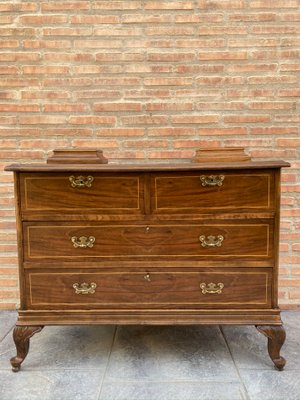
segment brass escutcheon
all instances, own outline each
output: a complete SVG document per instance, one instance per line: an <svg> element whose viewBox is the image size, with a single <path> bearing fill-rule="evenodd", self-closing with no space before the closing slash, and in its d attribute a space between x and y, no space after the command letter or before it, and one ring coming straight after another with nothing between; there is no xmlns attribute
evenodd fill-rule
<svg viewBox="0 0 300 400"><path fill-rule="evenodd" d="M77 248L88 248L86 247L92 248L94 245L95 241L95 237L93 236L85 237L87 236L82 236L78 238L75 236L74 235L71 239L72 242L74 247Z"/></svg>
<svg viewBox="0 0 300 400"><path fill-rule="evenodd" d="M94 179L92 176L88 176L85 178L86 177L79 175L81 176L75 177L76 176L71 176L70 175L69 180L71 184L71 187L76 188L90 188Z"/></svg>
<svg viewBox="0 0 300 400"><path fill-rule="evenodd" d="M75 288L75 293L78 294L86 295L87 294L94 294L97 286L96 283L93 282L90 284L83 282L85 283L78 284L80 283L74 283L73 286L74 290Z"/></svg>
<svg viewBox="0 0 300 400"><path fill-rule="evenodd" d="M202 247L219 247L221 246L224 239L225 238L221 235L216 236L210 235L206 238L206 236L205 235L201 235L199 238L199 240L201 243Z"/></svg>
<svg viewBox="0 0 300 400"><path fill-rule="evenodd" d="M144 279L149 282L151 281L151 278L149 273L148 272L144 275Z"/></svg>
<svg viewBox="0 0 300 400"><path fill-rule="evenodd" d="M203 175L199 177L202 183L202 186L222 186L224 181L225 177L224 175L211 175L207 176Z"/></svg>
<svg viewBox="0 0 300 400"><path fill-rule="evenodd" d="M202 293L205 294L221 294L222 292L223 287L224 289L224 284L222 283L218 283L216 284L211 282L206 285L206 283L201 283L200 285L200 289L202 289Z"/></svg>

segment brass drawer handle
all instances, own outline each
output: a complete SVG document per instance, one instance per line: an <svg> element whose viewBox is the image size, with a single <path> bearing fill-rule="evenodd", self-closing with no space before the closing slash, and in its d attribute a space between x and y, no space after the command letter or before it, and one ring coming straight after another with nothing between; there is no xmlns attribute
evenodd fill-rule
<svg viewBox="0 0 300 400"><path fill-rule="evenodd" d="M221 294L222 292L223 287L224 289L224 284L222 283L216 283L218 284L212 283L208 283L206 286L206 283L201 283L200 286L201 289L203 294Z"/></svg>
<svg viewBox="0 0 300 400"><path fill-rule="evenodd" d="M76 188L90 188L94 179L92 176L88 176L85 178L86 177L79 175L81 176L74 177L76 176L71 176L70 175L69 180L71 184L71 187Z"/></svg>
<svg viewBox="0 0 300 400"><path fill-rule="evenodd" d="M199 177L202 183L202 186L222 186L224 181L225 177L224 175L213 175L207 176L203 175Z"/></svg>
<svg viewBox="0 0 300 400"><path fill-rule="evenodd" d="M219 247L221 246L224 239L225 238L221 235L216 236L210 235L206 238L206 236L205 235L201 235L199 238L199 239L201 243L202 247Z"/></svg>
<svg viewBox="0 0 300 400"><path fill-rule="evenodd" d="M71 239L72 242L74 247L77 248L88 248L86 247L92 248L94 245L95 241L95 237L93 236L85 237L87 236L82 236L78 238L75 236L74 235Z"/></svg>
<svg viewBox="0 0 300 400"><path fill-rule="evenodd" d="M86 295L87 294L94 294L97 286L96 283L93 282L90 284L83 282L85 283L78 284L80 283L74 283L73 286L74 290L75 288L75 293L78 294Z"/></svg>

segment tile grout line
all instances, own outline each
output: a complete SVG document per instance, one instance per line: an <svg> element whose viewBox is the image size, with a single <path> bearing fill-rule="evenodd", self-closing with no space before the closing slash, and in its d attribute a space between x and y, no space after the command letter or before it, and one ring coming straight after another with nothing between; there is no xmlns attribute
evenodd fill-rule
<svg viewBox="0 0 300 400"><path fill-rule="evenodd" d="M13 329L14 329L15 325L13 325L9 330L5 335L4 333L4 336L0 338L0 343L8 336Z"/></svg>
<svg viewBox="0 0 300 400"><path fill-rule="evenodd" d="M245 395L246 393L246 399L244 400L250 400L250 397L243 380L240 373L239 369L236 363L232 352L228 342L222 326L220 324L219 327L227 348L231 357L235 368L241 384L244 390Z"/></svg>
<svg viewBox="0 0 300 400"><path fill-rule="evenodd" d="M116 337L117 330L118 326L116 324L113 336L109 353L107 360L106 366L104 371L100 386L99 392L97 398L97 400L100 400L102 390L104 382L107 372L111 357L112 352Z"/></svg>

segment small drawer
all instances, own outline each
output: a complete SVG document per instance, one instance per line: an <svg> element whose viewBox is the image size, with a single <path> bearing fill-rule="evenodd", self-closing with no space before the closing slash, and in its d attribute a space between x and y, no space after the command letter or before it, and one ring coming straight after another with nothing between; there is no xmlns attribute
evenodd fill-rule
<svg viewBox="0 0 300 400"><path fill-rule="evenodd" d="M21 208L23 213L38 213L83 214L93 213L104 214L117 214L132 213L139 214L143 213L144 202L143 197L143 179L142 175L131 173L125 174L87 173L25 173L21 175L21 197L22 201Z"/></svg>
<svg viewBox="0 0 300 400"><path fill-rule="evenodd" d="M100 259L121 259L125 260L144 259L181 259L204 260L237 259L263 260L270 263L273 256L273 223L269 220L257 220L252 221L212 223L192 224L172 224L148 225L140 224L100 225L95 223L83 224L62 224L24 223L25 250L24 255L25 261L57 260L66 261L70 260L74 261Z"/></svg>
<svg viewBox="0 0 300 400"><path fill-rule="evenodd" d="M28 307L32 309L82 308L86 309L105 308L139 309L156 308L172 309L177 308L193 309L212 308L266 308L271 306L271 288L272 270L267 268L252 270L243 268L243 270L237 269L223 270L219 269L209 270L208 269L189 272L146 270L140 269L128 272L109 272L105 271L81 272L76 271L60 272L46 272L28 271L26 277Z"/></svg>
<svg viewBox="0 0 300 400"><path fill-rule="evenodd" d="M151 205L153 213L193 213L201 211L205 212L221 210L236 211L247 210L248 212L258 210L266 210L274 208L274 176L272 172L268 171L257 171L248 171L250 172L210 171L204 171L195 173L167 174L162 173L153 175L152 180L152 194Z"/></svg>

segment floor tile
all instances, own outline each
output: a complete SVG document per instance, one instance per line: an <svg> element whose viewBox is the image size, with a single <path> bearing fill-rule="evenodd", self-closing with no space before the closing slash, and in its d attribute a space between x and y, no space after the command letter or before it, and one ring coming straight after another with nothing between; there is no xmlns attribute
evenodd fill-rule
<svg viewBox="0 0 300 400"><path fill-rule="evenodd" d="M214 377L230 379L237 379L236 371L231 357L218 326L161 326L144 327L124 326L118 328L115 342L113 348L107 373L108 378L126 380L193 380L197 381L200 377L214 379Z"/></svg>
<svg viewBox="0 0 300 400"><path fill-rule="evenodd" d="M12 329L16 322L17 318L17 313L13 311L1 311L0 314L0 342L8 332Z"/></svg>
<svg viewBox="0 0 300 400"><path fill-rule="evenodd" d="M228 344L238 368L257 369L273 369L274 365L268 354L267 347L267 338L262 334L258 332L254 326L224 326L223 329ZM287 361L286 369L300 369L300 353L299 348L300 326L300 313L296 312L292 313L283 311L282 316L287 335L286 341L281 350L281 354Z"/></svg>
<svg viewBox="0 0 300 400"><path fill-rule="evenodd" d="M101 380L101 376L98 371L94 370L76 371L72 370L66 371L62 369L59 371L49 371L45 370L39 371L21 371L17 373L0 371L0 400L89 400L97 400L99 395Z"/></svg>
<svg viewBox="0 0 300 400"><path fill-rule="evenodd" d="M152 382L114 382L112 381L104 383L99 400L242 400L246 399L242 388L239 383L235 382Z"/></svg>
<svg viewBox="0 0 300 400"><path fill-rule="evenodd" d="M259 371L243 369L241 372L241 376L243 380L249 396L251 400L263 399L264 400L300 400L300 371L281 371L281 372L274 370Z"/></svg>
<svg viewBox="0 0 300 400"><path fill-rule="evenodd" d="M61 326L57 327L46 327L40 332L33 336L30 341L30 349L27 357L22 365L22 369L31 369L40 370L41 368L54 369L75 369L92 368L103 369L105 368L112 343L115 329L113 326ZM9 359L16 354L14 344L10 333L0 344L0 369L7 369Z"/></svg>

